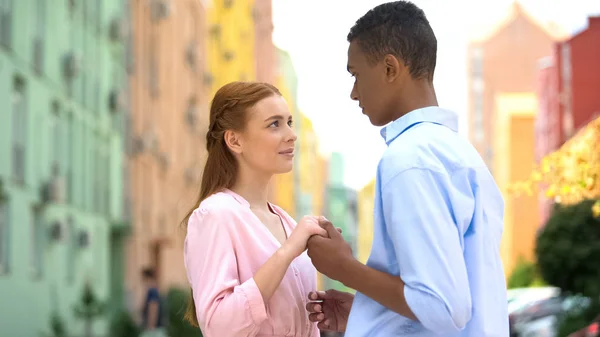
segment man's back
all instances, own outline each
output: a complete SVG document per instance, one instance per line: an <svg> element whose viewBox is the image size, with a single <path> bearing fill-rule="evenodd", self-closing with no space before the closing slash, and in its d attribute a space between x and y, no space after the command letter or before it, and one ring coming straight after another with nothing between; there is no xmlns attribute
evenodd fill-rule
<svg viewBox="0 0 600 337"><path fill-rule="evenodd" d="M502 197L489 171L476 151L467 141L456 133L456 116L451 112L434 107L412 111L386 127L384 136L389 147L381 160L378 170L375 206L375 228L373 248L367 265L390 274L400 276L406 285L404 290L407 303L420 322L415 322L391 311L361 294L357 294L352 310L346 336L508 336L508 319L505 281L499 251L503 225L503 202Z"/></svg>

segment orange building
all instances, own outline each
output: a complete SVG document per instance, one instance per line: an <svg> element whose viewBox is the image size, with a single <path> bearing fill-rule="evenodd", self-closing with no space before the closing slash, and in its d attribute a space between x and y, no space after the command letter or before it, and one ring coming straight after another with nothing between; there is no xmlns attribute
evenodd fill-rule
<svg viewBox="0 0 600 337"><path fill-rule="evenodd" d="M152 266L157 268L160 286L164 289L173 285L188 285L182 260L182 245L185 229L178 224L195 200L199 185L199 179L205 156L205 134L207 126L207 110L209 105L206 86L211 81L205 74L205 11L201 1L193 0L166 1L162 0L147 1L131 1L132 43L129 56L131 116L129 128L129 152L128 191L131 201L132 231L127 249L126 288L134 309L139 308L144 290L141 285L140 272L143 267Z"/></svg>
<svg viewBox="0 0 600 337"><path fill-rule="evenodd" d="M541 58L551 54L554 42L565 37L558 27L540 22L524 11L520 4L516 0L510 8L510 12L504 20L486 30L479 31L470 44L468 50L469 133L471 141L483 157L490 168L492 168L494 155L493 146L494 132L495 98L498 93L509 92L535 92L537 87L538 62Z"/></svg>

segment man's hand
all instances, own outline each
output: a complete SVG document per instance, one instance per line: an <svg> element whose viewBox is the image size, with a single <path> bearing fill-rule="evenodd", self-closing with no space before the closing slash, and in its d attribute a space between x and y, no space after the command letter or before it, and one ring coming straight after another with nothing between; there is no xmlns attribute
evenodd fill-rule
<svg viewBox="0 0 600 337"><path fill-rule="evenodd" d="M318 271L332 279L340 281L346 276L344 266L349 262L355 261L351 248L347 242L343 238L341 234L332 224L332 223L324 218L320 218L319 223L327 232L330 238L326 238L316 235L311 237L308 241L308 255L311 259L313 264Z"/></svg>
<svg viewBox="0 0 600 337"><path fill-rule="evenodd" d="M351 307L354 299L354 295L346 292L340 292L336 290L329 290L325 292L312 292L307 296L311 302L307 304L306 308L309 313L309 320L313 322L318 322L318 328L323 331L327 331L344 332L346 329L347 322Z"/></svg>

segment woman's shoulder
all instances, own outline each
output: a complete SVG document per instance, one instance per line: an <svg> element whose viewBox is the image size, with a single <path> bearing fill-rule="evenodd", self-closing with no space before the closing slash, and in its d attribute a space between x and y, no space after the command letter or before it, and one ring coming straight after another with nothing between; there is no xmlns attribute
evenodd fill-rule
<svg viewBox="0 0 600 337"><path fill-rule="evenodd" d="M211 216L226 217L233 216L237 214L243 209L237 200L231 195L227 193L223 192L217 192L208 197L202 201L198 207L193 212L202 218L210 217Z"/></svg>

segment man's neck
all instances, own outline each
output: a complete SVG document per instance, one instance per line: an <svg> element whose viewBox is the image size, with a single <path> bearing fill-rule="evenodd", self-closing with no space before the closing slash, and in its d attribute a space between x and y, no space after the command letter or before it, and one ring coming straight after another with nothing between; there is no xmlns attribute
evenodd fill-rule
<svg viewBox="0 0 600 337"><path fill-rule="evenodd" d="M427 107L438 106L437 97L432 83L428 80L421 80L419 81L415 81L404 90L403 91L403 96L398 98L398 105L400 108L394 117L393 121L415 110Z"/></svg>

